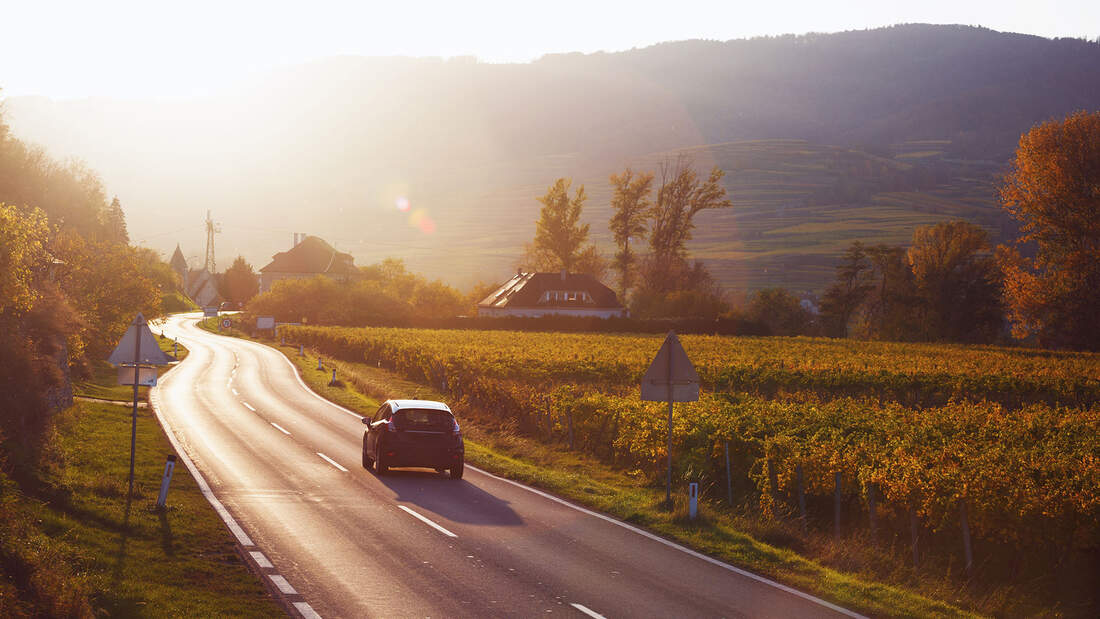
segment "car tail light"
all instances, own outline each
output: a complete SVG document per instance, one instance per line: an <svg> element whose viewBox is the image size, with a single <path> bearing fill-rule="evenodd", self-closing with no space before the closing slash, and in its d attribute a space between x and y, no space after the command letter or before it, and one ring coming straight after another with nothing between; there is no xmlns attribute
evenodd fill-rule
<svg viewBox="0 0 1100 619"><path fill-rule="evenodd" d="M460 427L456 419L453 422L452 434L455 436L459 436L460 434Z"/></svg>

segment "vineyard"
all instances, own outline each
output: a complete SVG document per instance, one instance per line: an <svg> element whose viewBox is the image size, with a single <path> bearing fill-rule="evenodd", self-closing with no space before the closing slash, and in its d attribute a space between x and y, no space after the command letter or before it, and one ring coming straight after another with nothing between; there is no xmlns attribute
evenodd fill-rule
<svg viewBox="0 0 1100 619"><path fill-rule="evenodd" d="M682 482L697 481L711 497L726 497L727 448L738 494L755 496L766 514L791 515L804 492L812 508L835 495L848 512L883 530L942 532L958 532L961 517L969 533L992 549L1035 550L1056 563L1076 549L1100 545L1100 359L1099 355L1010 349L799 338L685 336L680 339L700 374L703 392L699 402L677 405L673 429L676 475ZM364 328L284 327L283 336L333 357L384 367L452 394L457 406L510 422L525 430L564 441L617 465L658 478L665 461L666 406L639 401L638 384L663 337L647 336Z"/></svg>

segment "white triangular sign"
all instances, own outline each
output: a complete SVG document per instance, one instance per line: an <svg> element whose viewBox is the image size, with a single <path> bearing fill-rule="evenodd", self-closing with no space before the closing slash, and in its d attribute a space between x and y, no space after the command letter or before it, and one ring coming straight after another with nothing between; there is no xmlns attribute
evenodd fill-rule
<svg viewBox="0 0 1100 619"><path fill-rule="evenodd" d="M686 353L674 332L670 332L662 345L643 378L641 385L641 399L645 401L682 402L699 400L699 377Z"/></svg>
<svg viewBox="0 0 1100 619"><path fill-rule="evenodd" d="M161 350L154 335L148 327L143 315L139 313L126 331L118 345L108 358L108 362L114 365L132 365L136 362L141 365L163 365L171 363L176 360ZM135 340L140 337L140 359L135 360Z"/></svg>

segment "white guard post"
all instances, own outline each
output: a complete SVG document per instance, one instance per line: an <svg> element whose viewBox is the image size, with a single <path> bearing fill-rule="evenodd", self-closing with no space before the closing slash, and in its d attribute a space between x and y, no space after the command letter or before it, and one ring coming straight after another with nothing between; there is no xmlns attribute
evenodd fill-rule
<svg viewBox="0 0 1100 619"><path fill-rule="evenodd" d="M698 491L698 483L689 483L688 489L689 491L689 515L691 520L695 519L697 515Z"/></svg>
<svg viewBox="0 0 1100 619"><path fill-rule="evenodd" d="M169 454L166 460L166 464L161 486L160 491L156 505L157 508L164 508L166 505L166 498L170 482L177 456L173 454Z"/></svg>

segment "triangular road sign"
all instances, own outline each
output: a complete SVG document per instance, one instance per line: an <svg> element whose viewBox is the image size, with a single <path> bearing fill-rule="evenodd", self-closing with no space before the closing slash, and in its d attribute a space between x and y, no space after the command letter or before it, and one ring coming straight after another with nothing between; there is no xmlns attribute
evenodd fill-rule
<svg viewBox="0 0 1100 619"><path fill-rule="evenodd" d="M686 353L674 332L670 332L643 378L641 386L641 399L645 401L685 402L699 400L699 377Z"/></svg>
<svg viewBox="0 0 1100 619"><path fill-rule="evenodd" d="M177 360L161 350L154 335L149 328L143 315L138 313L116 348L108 358L108 362L115 365L132 365L136 362L140 365L166 365ZM140 337L140 359L135 359L135 342Z"/></svg>

